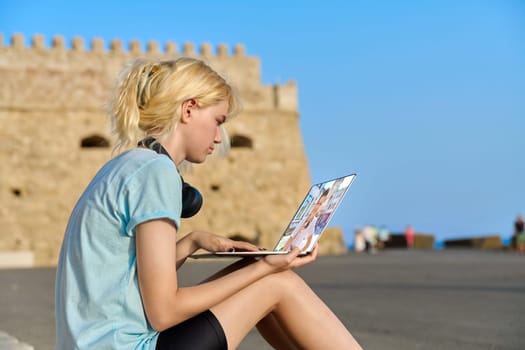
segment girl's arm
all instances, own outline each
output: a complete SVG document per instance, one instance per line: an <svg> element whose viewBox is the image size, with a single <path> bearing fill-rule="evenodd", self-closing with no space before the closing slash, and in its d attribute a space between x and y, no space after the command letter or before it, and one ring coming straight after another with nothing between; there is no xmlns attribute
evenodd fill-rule
<svg viewBox="0 0 525 350"><path fill-rule="evenodd" d="M275 272L303 265L314 260L316 253L306 257L296 258L299 252L296 248L290 254L267 257L218 279L195 286L179 289L176 271L178 261L177 254L180 250L186 254L197 246L213 246L214 242L199 242L211 236L196 233L192 236L181 240L181 248L177 247L175 226L170 220L160 219L146 222L137 226L136 235L137 268L139 284L144 309L151 326L158 331L164 330L214 306L262 277Z"/></svg>
<svg viewBox="0 0 525 350"><path fill-rule="evenodd" d="M236 241L205 231L193 231L178 240L176 246L176 254L177 258L176 263L177 270L185 262L187 258L199 249L204 249L210 252L228 251L231 249L238 251L258 251L259 249L255 246L247 242L240 241Z"/></svg>

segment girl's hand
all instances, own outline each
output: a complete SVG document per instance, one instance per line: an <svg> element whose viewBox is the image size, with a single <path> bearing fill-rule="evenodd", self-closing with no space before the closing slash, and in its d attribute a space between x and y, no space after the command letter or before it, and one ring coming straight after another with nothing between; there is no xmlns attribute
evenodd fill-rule
<svg viewBox="0 0 525 350"><path fill-rule="evenodd" d="M196 245L198 249L203 249L210 252L242 251L257 251L261 249L252 244L247 242L241 241L236 241L219 235L204 231L194 231L191 233L193 236L193 240Z"/></svg>
<svg viewBox="0 0 525 350"><path fill-rule="evenodd" d="M302 266L314 261L316 259L318 252L318 245L316 244L314 248L310 254L302 256L299 256L300 250L295 247L286 255L271 255L265 256L262 260L268 265L276 272L278 272Z"/></svg>

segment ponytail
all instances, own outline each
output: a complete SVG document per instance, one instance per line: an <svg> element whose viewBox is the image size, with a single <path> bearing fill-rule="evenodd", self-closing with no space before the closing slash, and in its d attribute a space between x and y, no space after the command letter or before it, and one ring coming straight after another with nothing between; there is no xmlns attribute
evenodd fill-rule
<svg viewBox="0 0 525 350"><path fill-rule="evenodd" d="M140 127L140 117L141 113L140 109L143 108L145 103L143 91L148 83L148 78L153 68L157 63L153 61L149 61L137 59L124 67L119 76L110 106L109 114L111 122L112 131L117 137L115 150L118 151L134 144L138 140L144 137L144 133Z"/></svg>

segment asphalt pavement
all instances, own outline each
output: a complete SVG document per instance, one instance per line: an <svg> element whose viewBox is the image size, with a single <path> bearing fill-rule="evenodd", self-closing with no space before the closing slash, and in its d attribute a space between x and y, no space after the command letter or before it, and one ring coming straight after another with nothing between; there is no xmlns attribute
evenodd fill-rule
<svg viewBox="0 0 525 350"><path fill-rule="evenodd" d="M352 253L342 256L321 257L315 262L297 271L338 315L364 349L395 349L406 350L417 349L512 350L525 349L524 331L525 321L525 257L511 252L466 250L444 250L428 251L388 250L371 255ZM54 268L0 270L0 350L50 350L54 348ZM180 271L180 279L183 284L195 283L221 268L227 261L189 261ZM238 349L245 350L271 349L254 330L247 337Z"/></svg>

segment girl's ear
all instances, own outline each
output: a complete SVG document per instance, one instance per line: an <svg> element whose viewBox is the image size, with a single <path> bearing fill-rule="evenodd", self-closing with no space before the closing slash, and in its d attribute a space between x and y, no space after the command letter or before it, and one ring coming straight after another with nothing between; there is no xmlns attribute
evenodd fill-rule
<svg viewBox="0 0 525 350"><path fill-rule="evenodd" d="M185 123L191 118L191 114L194 109L198 107L196 102L195 99L190 99L185 101L184 101L181 106L181 123Z"/></svg>

